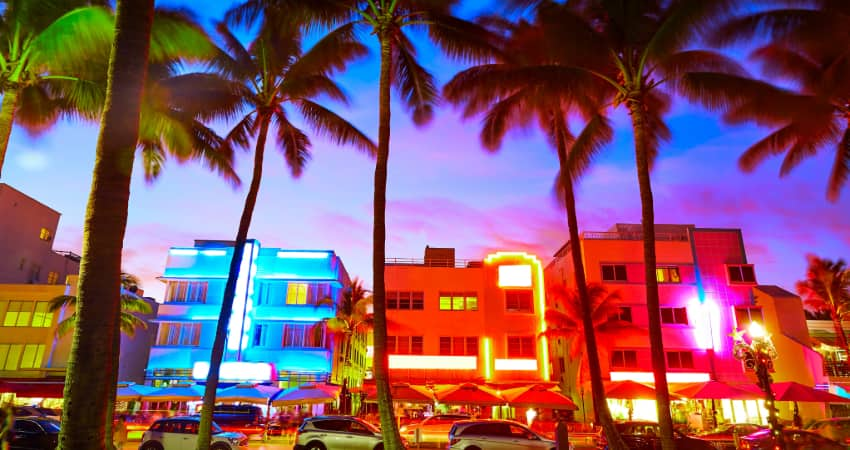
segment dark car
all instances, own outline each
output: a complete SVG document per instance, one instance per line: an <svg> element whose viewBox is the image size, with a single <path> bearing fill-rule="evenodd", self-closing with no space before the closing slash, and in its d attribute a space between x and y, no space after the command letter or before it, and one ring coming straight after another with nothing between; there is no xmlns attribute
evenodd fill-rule
<svg viewBox="0 0 850 450"><path fill-rule="evenodd" d="M17 450L52 450L56 448L58 443L58 437L60 430L60 424L56 420L40 417L28 417L24 418L15 418L10 441L10 449Z"/></svg>
<svg viewBox="0 0 850 450"><path fill-rule="evenodd" d="M661 449L660 434L660 428L658 423L652 422L633 421L629 422L622 422L616 424L617 429L624 441L631 450L656 450ZM674 430L674 440L677 450L715 450L714 445L708 441L688 436Z"/></svg>
<svg viewBox="0 0 850 450"><path fill-rule="evenodd" d="M213 420L225 431L242 433L250 437L261 437L265 431L265 417L262 411L259 407L251 405L216 405L213 414Z"/></svg>
<svg viewBox="0 0 850 450"><path fill-rule="evenodd" d="M785 444L785 450L845 450L846 446L812 432L796 429L784 429L783 433ZM771 434L770 430L765 429L752 434L741 439L740 450L774 450L776 446L775 440Z"/></svg>
<svg viewBox="0 0 850 450"><path fill-rule="evenodd" d="M749 435L765 428L761 425L745 423L741 423L731 424L723 424L714 430L697 435L698 438L712 442L718 450L733 450L737 449L740 438Z"/></svg>
<svg viewBox="0 0 850 450"><path fill-rule="evenodd" d="M805 428L807 431L811 431L825 437L839 442L850 447L850 417L839 417L837 418L833 418L818 420L814 422Z"/></svg>

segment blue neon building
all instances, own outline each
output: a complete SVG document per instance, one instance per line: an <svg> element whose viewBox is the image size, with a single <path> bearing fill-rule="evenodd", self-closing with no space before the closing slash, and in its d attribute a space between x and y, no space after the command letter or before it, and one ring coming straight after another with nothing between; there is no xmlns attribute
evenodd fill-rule
<svg viewBox="0 0 850 450"><path fill-rule="evenodd" d="M331 250L290 250L275 248L263 248L257 240L249 240L245 246L234 302L233 312L228 328L226 351L220 377L223 382L277 382L283 387L327 380L332 370L333 340L326 330L325 321L335 315L336 300L350 283L349 277L339 257ZM146 376L148 382L157 385L178 381L205 379L226 280L234 249L233 241L196 240L194 247L174 247L169 250L165 271L160 279L167 284L164 303L159 307L156 320L158 331L148 362ZM334 302L322 302L328 297Z"/></svg>

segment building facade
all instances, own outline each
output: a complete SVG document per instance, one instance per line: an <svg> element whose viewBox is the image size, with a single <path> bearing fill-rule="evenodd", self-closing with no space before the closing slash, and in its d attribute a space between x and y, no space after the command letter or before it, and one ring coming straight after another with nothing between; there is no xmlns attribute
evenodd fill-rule
<svg viewBox="0 0 850 450"><path fill-rule="evenodd" d="M330 380L332 369L333 340L326 331L326 320L334 316L339 295L351 283L341 260L333 251L308 251L265 248L256 240L249 240L245 245L227 337L226 350L220 378L226 382L250 381L276 382L283 387ZM161 278L167 285L166 293L156 319L159 329L147 366L147 381L156 385L183 380L205 380L230 262L234 251L234 242L199 240L191 247L170 248L165 270Z"/></svg>
<svg viewBox="0 0 850 450"><path fill-rule="evenodd" d="M510 385L549 381L549 368L546 338L539 335L545 328L543 317L545 302L542 265L536 256L521 252L503 252L491 254L480 261L455 260L454 249L426 248L424 260L388 259L385 272L388 344L390 379L395 382L432 385L474 382L496 385Z"/></svg>
<svg viewBox="0 0 850 450"><path fill-rule="evenodd" d="M79 256L69 252L58 252L53 250L53 242L60 216L58 212L4 183L0 183L0 252L3 256L0 260L0 283L17 284L56 284L61 286L69 275L77 275L79 268Z"/></svg>

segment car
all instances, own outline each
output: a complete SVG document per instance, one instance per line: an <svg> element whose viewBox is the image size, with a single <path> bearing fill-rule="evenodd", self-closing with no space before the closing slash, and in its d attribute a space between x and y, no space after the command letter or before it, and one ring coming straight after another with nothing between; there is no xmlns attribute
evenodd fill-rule
<svg viewBox="0 0 850 450"><path fill-rule="evenodd" d="M196 416L189 416L185 417L173 417L155 421L147 431L143 433L139 450L192 450L196 448L200 418ZM224 431L213 421L212 430L211 450L240 450L248 448L248 437L241 433L229 432Z"/></svg>
<svg viewBox="0 0 850 450"><path fill-rule="evenodd" d="M805 430L813 432L832 440L842 443L846 446L850 447L850 417L838 417L836 418L824 419L815 421L805 428Z"/></svg>
<svg viewBox="0 0 850 450"><path fill-rule="evenodd" d="M761 425L745 423L729 423L724 424L713 430L698 434L698 438L712 442L718 450L734 450L738 447L737 442L743 437L765 428Z"/></svg>
<svg viewBox="0 0 850 450"><path fill-rule="evenodd" d="M15 406L13 409L13 414L17 417L43 417L58 421L61 417L61 413L49 408L38 407L34 406Z"/></svg>
<svg viewBox="0 0 850 450"><path fill-rule="evenodd" d="M827 438L813 432L797 429L786 428L782 430L785 443L785 450L845 450L846 446L840 443ZM741 450L773 450L777 447L770 430L766 429L741 438L740 447Z"/></svg>
<svg viewBox="0 0 850 450"><path fill-rule="evenodd" d="M213 414L213 419L224 431L235 432L240 432L250 437L262 437L265 431L265 417L262 411L259 407L252 405L225 405L221 404L215 406Z"/></svg>
<svg viewBox="0 0 850 450"><path fill-rule="evenodd" d="M448 435L451 428L454 423L461 420L470 420L471 416L464 414L438 414L427 418L420 422L407 425L402 427L400 431L405 438L410 442L429 443L444 443L448 441Z"/></svg>
<svg viewBox="0 0 850 450"><path fill-rule="evenodd" d="M357 417L336 415L308 417L304 420L297 431L293 450L383 450L383 443L380 429Z"/></svg>
<svg viewBox="0 0 850 450"><path fill-rule="evenodd" d="M508 450L554 450L557 446L556 442L545 438L534 432L524 425L514 421L499 419L483 419L479 420L464 420L455 422L449 432L449 450L487 450L491 449ZM568 447L572 450L574 448L571 443Z"/></svg>
<svg viewBox="0 0 850 450"><path fill-rule="evenodd" d="M9 445L12 450L52 450L56 448L58 444L58 437L60 430L60 423L55 420L39 416L31 417L16 417L14 421Z"/></svg>
<svg viewBox="0 0 850 450"><path fill-rule="evenodd" d="M661 448L660 435L660 427L658 423L646 421L630 421L616 423L615 426L626 445L632 450L656 450ZM685 435L678 431L674 430L673 434L675 445L677 450L715 450L715 446L709 441Z"/></svg>

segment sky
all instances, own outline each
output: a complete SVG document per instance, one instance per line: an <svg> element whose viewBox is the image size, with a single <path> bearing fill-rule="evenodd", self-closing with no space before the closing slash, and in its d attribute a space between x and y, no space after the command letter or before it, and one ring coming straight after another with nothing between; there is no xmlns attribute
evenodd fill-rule
<svg viewBox="0 0 850 450"><path fill-rule="evenodd" d="M480 119L465 120L449 105L440 106L431 125L416 129L399 104L394 102L387 202L387 257L422 258L425 246L456 247L458 259L480 259L493 250L527 250L546 260L568 239L565 217L551 193L558 160L543 138L533 130L511 134L498 154L487 153L479 143ZM679 223L742 229L749 262L755 264L758 282L792 288L805 274L807 253L829 258L850 258L850 187L836 204L825 200L826 182L833 156L826 150L783 178L778 178L780 160L770 160L748 175L737 168L737 157L766 131L750 126L725 127L712 113L678 102L667 117L674 138L662 147L652 175L657 223ZM371 248L373 161L356 150L313 138L312 159L300 180L293 180L279 153L267 151L264 177L249 237L257 238L263 246L297 249L332 249L341 257L349 273L371 283ZM155 278L163 272L169 246L191 246L194 239L234 239L251 171L250 153L238 156L237 169L245 183L235 189L199 165L169 161L161 178L151 185L144 182L138 161L133 177L122 268L141 277L146 294L161 299L165 286ZM2 180L62 213L54 249L80 252L85 208L91 180L97 125L77 122L65 122L37 138L14 129ZM604 231L616 223L640 223L640 208L630 124L623 110L615 112L616 139L598 159L577 188L579 221L581 231ZM352 99L349 107L323 102L376 139L378 55L373 47L371 55L351 65L338 79ZM420 39L418 49L422 64L432 70L442 84L464 66L447 60ZM227 10L227 1L171 0L165 4L184 6L195 11L207 27ZM465 2L462 13L469 17L493 7L485 2Z"/></svg>

